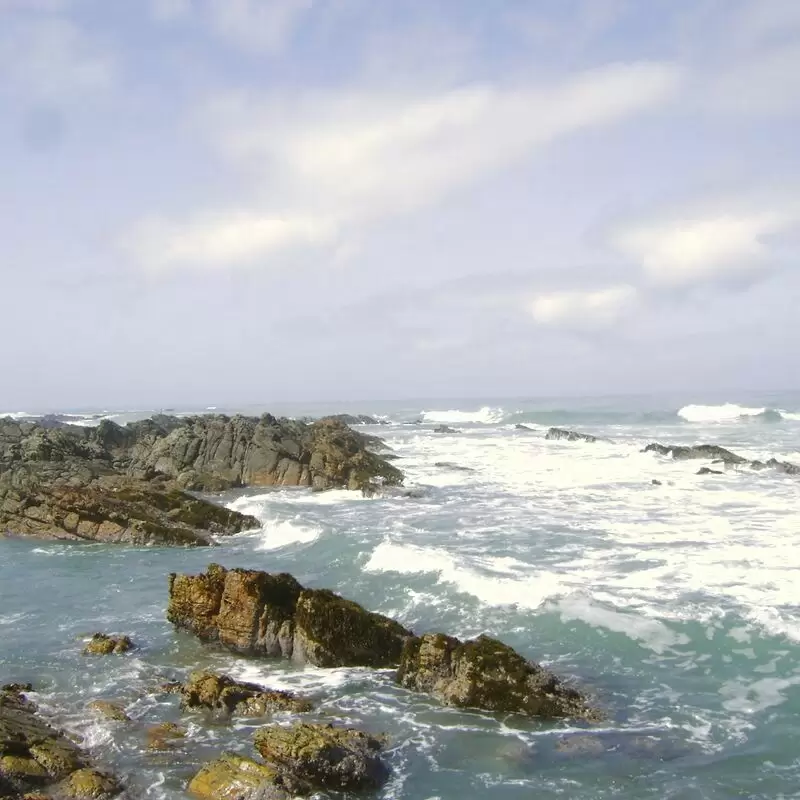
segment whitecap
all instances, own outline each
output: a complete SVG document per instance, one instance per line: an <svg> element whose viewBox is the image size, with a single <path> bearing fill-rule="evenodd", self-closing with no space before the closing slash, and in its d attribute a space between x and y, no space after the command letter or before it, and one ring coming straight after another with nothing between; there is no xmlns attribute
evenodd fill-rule
<svg viewBox="0 0 800 800"><path fill-rule="evenodd" d="M434 423L471 423L494 424L502 421L504 417L504 409L485 406L476 411L466 411L454 409L443 411L430 410L422 411L421 416L425 422Z"/></svg>
<svg viewBox="0 0 800 800"><path fill-rule="evenodd" d="M747 407L732 403L726 403L721 405L706 405L692 404L684 406L677 412L678 416L686 421L694 423L733 422L743 418L762 416L769 410L765 407Z"/></svg>
<svg viewBox="0 0 800 800"><path fill-rule="evenodd" d="M293 519L285 520L269 520L264 523L259 534L259 543L254 549L261 551L267 551L281 548L294 544L307 544L316 540L322 534L322 529L317 526L300 524L298 516Z"/></svg>

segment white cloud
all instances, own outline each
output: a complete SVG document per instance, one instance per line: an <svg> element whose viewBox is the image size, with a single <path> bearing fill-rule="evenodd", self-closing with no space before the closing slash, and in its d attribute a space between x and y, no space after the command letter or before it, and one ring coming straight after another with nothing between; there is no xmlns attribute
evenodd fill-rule
<svg viewBox="0 0 800 800"><path fill-rule="evenodd" d="M633 307L637 298L637 290L629 285L620 285L602 289L585 291L559 291L537 294L529 303L527 309L531 317L539 324L553 327L591 329L610 325L618 321L622 315Z"/></svg>
<svg viewBox="0 0 800 800"><path fill-rule="evenodd" d="M224 38L247 49L272 53L279 51L289 38L305 15L313 7L313 0L207 0L210 19L215 30Z"/></svg>
<svg viewBox="0 0 800 800"><path fill-rule="evenodd" d="M694 203L677 212L669 211L660 218L630 223L619 228L609 237L612 247L640 267L647 281L656 286L679 287L717 281L761 270L768 264L772 253L768 238L782 233L800 223L800 200L784 195L756 200L723 199L703 204Z"/></svg>
<svg viewBox="0 0 800 800"><path fill-rule="evenodd" d="M107 90L114 82L114 65L110 58L96 49L93 42L78 26L63 18L47 16L19 19L0 30L0 73L7 85L38 100L58 102L68 97Z"/></svg>
<svg viewBox="0 0 800 800"><path fill-rule="evenodd" d="M274 248L271 237L247 234L248 218L260 231L263 218L297 217L348 232L383 218L434 205L452 193L523 160L556 139L585 130L613 124L662 105L672 97L681 76L669 63L636 63L586 71L552 87L472 85L437 93L399 96L385 92L314 92L278 97L231 96L213 105L205 121L214 130L223 155L252 180L272 212L254 211L243 217L238 234L257 245L245 248L248 261L257 249L264 255ZM231 246L209 248L204 260L234 265L242 260L242 250L232 235L220 237ZM191 266L196 254L206 249L187 245L164 248L163 266ZM184 242L208 236L205 223L189 220L180 234L181 222L167 227Z"/></svg>
<svg viewBox="0 0 800 800"><path fill-rule="evenodd" d="M335 243L337 235L336 221L310 217L272 217L246 211L202 215L187 224L175 225L156 220L144 221L125 244L134 257L149 271L157 272L177 264L186 264L198 269L212 269L233 261L245 265L256 263L261 257L289 252L299 246L321 246Z"/></svg>

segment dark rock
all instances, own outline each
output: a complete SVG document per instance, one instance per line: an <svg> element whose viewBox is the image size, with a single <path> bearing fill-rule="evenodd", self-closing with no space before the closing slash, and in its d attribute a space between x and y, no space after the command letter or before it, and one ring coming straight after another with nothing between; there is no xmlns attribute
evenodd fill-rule
<svg viewBox="0 0 800 800"><path fill-rule="evenodd" d="M310 425L265 415L260 418L214 416L181 418L160 415L123 427L104 419L96 428L51 426L0 418L0 535L6 532L57 539L148 544L211 544L208 534L228 534L259 526L258 521L189 494L185 490L217 491L242 486L298 485L322 489L341 487L356 489L371 483L399 485L403 475L385 459L367 449L382 443L374 437L364 437L337 420L321 420Z"/></svg>
<svg viewBox="0 0 800 800"><path fill-rule="evenodd" d="M291 711L297 713L310 711L314 706L311 702L290 692L274 690L270 690L253 683L238 682L226 675L209 672L194 672L181 690L181 706L185 709L203 709L228 717L234 715L252 717L263 716L276 711Z"/></svg>
<svg viewBox="0 0 800 800"><path fill-rule="evenodd" d="M186 736L186 730L177 724L170 722L165 722L149 727L146 732L147 748L150 751L161 752L170 751L176 748L177 744L183 741Z"/></svg>
<svg viewBox="0 0 800 800"><path fill-rule="evenodd" d="M440 425L433 429L433 432L439 434L454 434L459 432L459 431L449 426L445 425Z"/></svg>
<svg viewBox="0 0 800 800"><path fill-rule="evenodd" d="M771 468L788 475L800 475L800 466L794 464L789 462L781 462L774 458L772 458L765 462L766 467Z"/></svg>
<svg viewBox="0 0 800 800"><path fill-rule="evenodd" d="M656 485L658 486L662 485L662 482L660 480L656 479L652 479L651 482L652 485Z"/></svg>
<svg viewBox="0 0 800 800"><path fill-rule="evenodd" d="M0 692L0 796L18 798L25 795L33 797L42 792L61 798L105 800L118 794L121 790L119 783L111 776L93 769L84 753L62 733L51 727L38 713L35 706L20 692L10 689Z"/></svg>
<svg viewBox="0 0 800 800"><path fill-rule="evenodd" d="M384 420L380 420L370 416L361 414L360 415L340 414L325 417L324 419L334 420L350 426L355 425L370 425L389 424Z"/></svg>
<svg viewBox="0 0 800 800"><path fill-rule="evenodd" d="M435 462L434 466L436 467L448 469L455 471L468 472L474 472L475 470L471 468L459 465L455 463L451 462Z"/></svg>
<svg viewBox="0 0 800 800"><path fill-rule="evenodd" d="M526 425L520 423L516 423L514 427L515 430L519 430L530 431L534 430L534 429Z"/></svg>
<svg viewBox="0 0 800 800"><path fill-rule="evenodd" d="M90 641L83 650L84 655L97 655L120 654L127 652L134 647L132 640L127 635L119 636L112 636L102 633L95 633Z"/></svg>
<svg viewBox="0 0 800 800"><path fill-rule="evenodd" d="M426 496L426 489L419 487L409 488L371 484L362 488L362 496L372 498L409 498L418 499Z"/></svg>
<svg viewBox="0 0 800 800"><path fill-rule="evenodd" d="M657 443L651 443L646 446L643 452L655 452L661 455L669 456L676 460L707 459L715 459L727 464L735 465L745 463L746 459L720 446L703 444L692 446L664 445Z"/></svg>
<svg viewBox="0 0 800 800"><path fill-rule="evenodd" d="M368 612L359 605L326 590L306 590L289 574L270 574L262 571L238 569L227 570L212 563L204 575L170 575L167 617L176 626L189 630L204 641L218 642L226 648L243 654L289 658L299 663L309 663L319 666L358 666L389 667L398 664L404 642L414 634L389 618Z"/></svg>
<svg viewBox="0 0 800 800"><path fill-rule="evenodd" d="M715 470L709 467L701 467L696 474L699 475L707 475L711 474L716 475L723 475L725 471Z"/></svg>
<svg viewBox="0 0 800 800"><path fill-rule="evenodd" d="M576 690L567 687L554 675L533 662L529 662L507 645L486 636L464 642L442 634L428 634L411 640L405 646L397 677L399 683L406 688L431 694L446 705L496 712L513 713L551 718L570 717L592 720L601 718L600 713L589 705L586 698Z"/></svg>
<svg viewBox="0 0 800 800"><path fill-rule="evenodd" d="M582 441L587 442L597 442L597 437L591 435L554 427L551 427L545 435L545 439L550 440Z"/></svg>
<svg viewBox="0 0 800 800"><path fill-rule="evenodd" d="M378 754L384 745L383 740L358 730L325 725L304 723L286 727L275 726L261 729L255 735L255 747L265 761L282 769L295 778L317 789L344 790L356 790L376 789L386 781L390 772Z"/></svg>

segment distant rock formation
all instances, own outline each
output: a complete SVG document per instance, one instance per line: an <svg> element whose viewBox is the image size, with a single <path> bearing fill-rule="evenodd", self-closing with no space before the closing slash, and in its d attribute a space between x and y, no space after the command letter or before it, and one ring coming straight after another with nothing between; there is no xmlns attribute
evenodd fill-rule
<svg viewBox="0 0 800 800"><path fill-rule="evenodd" d="M339 420L323 420L310 425L265 415L261 418L213 416L179 418L160 415L123 427L105 419L95 428L61 425L49 426L0 418L0 532L57 539L147 544L210 545L209 534L233 534L259 525L257 520L185 493L189 491L215 492L242 486L307 486L319 490L337 487L360 489L374 485L402 484L402 473L370 449L380 445L380 440L360 435Z"/></svg>
<svg viewBox="0 0 800 800"><path fill-rule="evenodd" d="M458 433L458 430L446 425L440 425L434 428L433 432L439 434L453 434Z"/></svg>
<svg viewBox="0 0 800 800"><path fill-rule="evenodd" d="M679 460L709 459L714 463L721 463L728 467L747 466L754 470L771 469L789 475L800 475L800 466L773 458L764 462L757 460L751 461L721 446L705 444L691 446L665 445L658 443L649 443L642 452L653 452ZM717 472L708 468L703 468L696 474L707 474Z"/></svg>
<svg viewBox="0 0 800 800"><path fill-rule="evenodd" d="M593 442L597 442L597 437L591 435L555 427L551 427L545 435L545 439L550 440L559 440L574 441Z"/></svg>

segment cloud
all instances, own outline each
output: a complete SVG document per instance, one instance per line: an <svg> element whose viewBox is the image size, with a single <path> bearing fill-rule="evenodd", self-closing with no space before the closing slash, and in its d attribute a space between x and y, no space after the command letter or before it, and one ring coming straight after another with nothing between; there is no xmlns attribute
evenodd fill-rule
<svg viewBox="0 0 800 800"><path fill-rule="evenodd" d="M528 305L528 313L540 325L562 328L590 329L608 326L618 321L624 313L630 310L637 300L637 290L629 285L620 285L591 291L557 291L535 295Z"/></svg>
<svg viewBox="0 0 800 800"><path fill-rule="evenodd" d="M22 93L25 98L45 102L61 102L65 99L105 91L114 84L115 68L110 57L96 48L94 42L75 24L64 18L49 16L14 17L0 31L0 73L4 78L5 86Z"/></svg>
<svg viewBox="0 0 800 800"><path fill-rule="evenodd" d="M672 209L655 218L631 222L618 228L610 236L610 244L616 251L639 267L646 282L655 287L685 287L706 283L716 283L763 271L776 255L770 238L789 231L800 222L800 196L783 194L746 199L723 198L703 203L694 202L681 209Z"/></svg>
<svg viewBox="0 0 800 800"><path fill-rule="evenodd" d="M265 220L301 219L303 231L335 228L344 235L380 220L435 205L451 195L528 158L553 141L578 132L612 125L668 103L680 83L680 73L673 65L661 63L631 63L585 71L552 86L473 84L433 93L397 93L370 91L305 92L288 96L230 95L211 105L203 122L210 128L222 156L246 177L256 194L264 198L259 207L235 214L238 235L253 246L243 247L228 233L230 212L220 211L222 235L212 237L216 246L206 249L213 220L188 218L185 222L165 222L163 228L169 231L159 264L164 268L198 267L197 254L204 253L202 264L214 262L223 267L251 263L256 256L265 257L283 244L283 237L262 236Z"/></svg>
<svg viewBox="0 0 800 800"><path fill-rule="evenodd" d="M159 22L170 22L186 18L193 11L192 0L151 0L151 13L155 20Z"/></svg>

